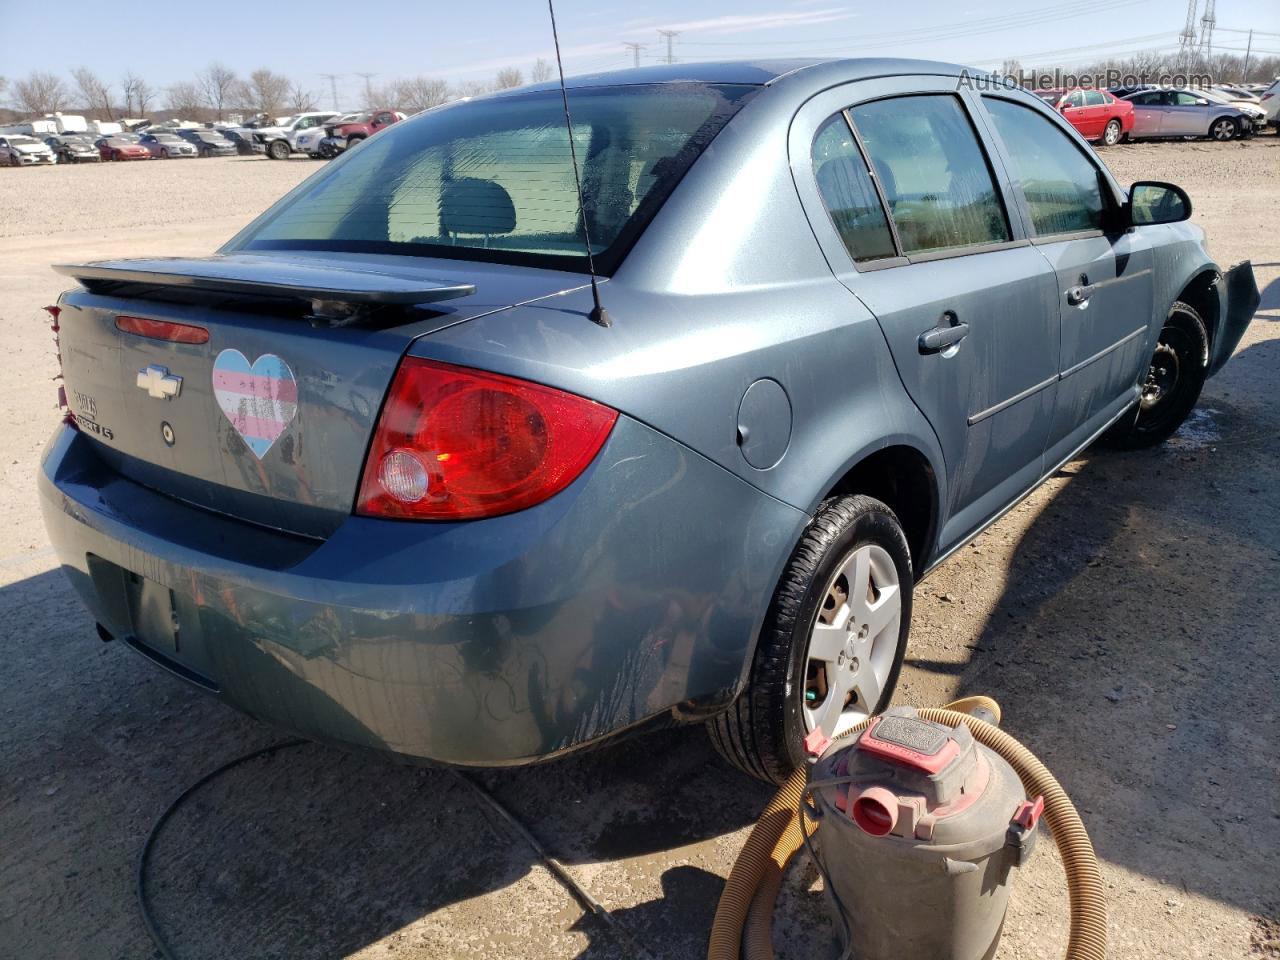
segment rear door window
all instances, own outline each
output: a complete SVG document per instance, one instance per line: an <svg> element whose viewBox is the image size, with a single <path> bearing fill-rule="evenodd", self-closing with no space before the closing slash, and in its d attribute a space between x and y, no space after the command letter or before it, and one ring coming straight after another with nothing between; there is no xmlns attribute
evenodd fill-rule
<svg viewBox="0 0 1280 960"><path fill-rule="evenodd" d="M1085 91L1084 96L1086 106L1102 106L1107 103L1107 99L1102 93L1095 91Z"/></svg>
<svg viewBox="0 0 1280 960"><path fill-rule="evenodd" d="M1034 232L1038 236L1097 230L1102 228L1105 207L1099 170L1064 132L1051 121L1034 110L1002 98L984 97L984 102L1011 161L1011 173L1027 204Z"/></svg>
<svg viewBox="0 0 1280 960"><path fill-rule="evenodd" d="M841 239L855 263L895 257L896 251L888 220L863 157L856 144L845 116L841 113L830 118L822 125L814 139L812 158L816 181L824 204Z"/></svg>
<svg viewBox="0 0 1280 960"><path fill-rule="evenodd" d="M1010 241L1011 233L993 174L958 96L943 94L896 97L860 104L849 111L889 205L902 251L908 255Z"/></svg>

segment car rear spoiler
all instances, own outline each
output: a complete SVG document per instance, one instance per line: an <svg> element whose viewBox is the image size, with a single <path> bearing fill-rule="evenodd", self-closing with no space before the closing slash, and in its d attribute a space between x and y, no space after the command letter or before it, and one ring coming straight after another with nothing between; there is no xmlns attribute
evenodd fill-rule
<svg viewBox="0 0 1280 960"><path fill-rule="evenodd" d="M280 298L309 302L315 317L336 323L349 322L367 308L382 306L408 306L438 302L468 296L475 292L474 284L443 281L404 273L394 273L326 259L314 263L263 255L235 254L202 258L160 258L54 265L53 271L75 279L91 292L105 292L121 284L161 288L180 288L246 296Z"/></svg>

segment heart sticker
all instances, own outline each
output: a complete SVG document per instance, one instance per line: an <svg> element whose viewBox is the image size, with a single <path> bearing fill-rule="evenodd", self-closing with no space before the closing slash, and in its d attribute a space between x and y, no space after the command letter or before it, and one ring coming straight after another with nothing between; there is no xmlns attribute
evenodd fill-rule
<svg viewBox="0 0 1280 960"><path fill-rule="evenodd" d="M251 364L241 352L235 349L224 349L217 356L213 365L212 382L217 403L234 428L260 461L289 425L297 412L297 385L293 372L285 361L273 354L263 354Z"/></svg>

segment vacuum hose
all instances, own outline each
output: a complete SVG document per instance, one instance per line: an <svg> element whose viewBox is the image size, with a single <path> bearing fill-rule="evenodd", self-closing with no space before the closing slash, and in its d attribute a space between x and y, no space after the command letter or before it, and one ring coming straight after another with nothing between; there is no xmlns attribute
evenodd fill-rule
<svg viewBox="0 0 1280 960"><path fill-rule="evenodd" d="M973 716L968 711L985 708L999 723L999 706L987 697L971 697L937 708L919 708L918 715L923 720L950 725L966 724L978 742L992 749L1014 768L1030 797L1043 796L1045 803L1043 817L1060 852L1068 885L1071 917L1069 940L1063 960L1104 960L1106 952L1106 905L1101 878L1091 841L1071 801L1056 779L1026 747L995 725ZM808 778L808 765L799 766L769 803L752 830L729 875L714 917L707 960L773 960L772 919L785 865L804 842L798 809ZM863 721L837 739L847 739L859 735L871 721ZM803 827L811 835L819 823L807 820Z"/></svg>

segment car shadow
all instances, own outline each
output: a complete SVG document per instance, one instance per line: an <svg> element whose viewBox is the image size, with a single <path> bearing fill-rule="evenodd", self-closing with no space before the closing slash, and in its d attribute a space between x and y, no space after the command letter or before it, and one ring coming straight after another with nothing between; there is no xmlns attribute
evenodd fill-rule
<svg viewBox="0 0 1280 960"><path fill-rule="evenodd" d="M960 694L994 695L1004 709L1006 727L1044 759L1080 808L1101 859L1204 897L1260 914L1275 910L1280 880L1275 839L1260 841L1261 820L1275 822L1274 798L1280 763L1269 746L1280 740L1275 662L1280 654L1280 490L1275 483L1275 465L1280 455L1280 419L1270 398L1280 386L1280 340L1248 346L1207 387L1196 411L1175 437L1159 449L1122 453L1093 448L1062 469L1061 485L1017 543L1000 599L975 636L967 661L912 659L914 667L956 678Z"/></svg>

